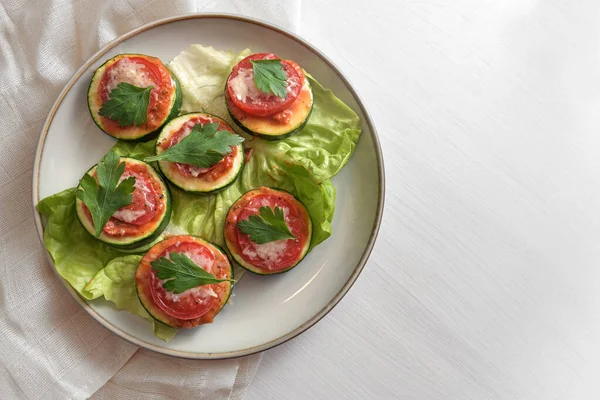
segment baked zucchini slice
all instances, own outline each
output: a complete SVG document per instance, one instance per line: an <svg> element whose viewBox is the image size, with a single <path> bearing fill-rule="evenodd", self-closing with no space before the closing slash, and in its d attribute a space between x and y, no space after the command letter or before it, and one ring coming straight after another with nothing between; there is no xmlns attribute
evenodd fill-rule
<svg viewBox="0 0 600 400"><path fill-rule="evenodd" d="M298 132L306 125L313 108L313 93L309 82L302 68L296 63L290 60L282 60L270 53L257 53L244 59L234 66L225 86L225 98L228 111L232 119L241 129L250 134L268 140L278 140ZM280 72L285 78L281 83L283 92L278 95L269 91L265 92L258 88L255 73L258 63L268 63L268 71L262 70L268 74Z"/></svg>
<svg viewBox="0 0 600 400"><path fill-rule="evenodd" d="M94 73L88 89L88 107L93 120L100 129L112 137L122 140L146 140L156 135L167 122L178 115L182 101L182 93L178 80L158 58L140 54L120 54L103 63ZM138 125L133 123L123 127L119 119L113 116L109 118L102 115L110 115L105 111L101 111L106 102L111 98L111 93L122 83L132 85L139 89L152 87L149 95L147 112L144 119L145 122ZM127 114L135 113L135 111L127 110Z"/></svg>
<svg viewBox="0 0 600 400"><path fill-rule="evenodd" d="M132 204L120 209L112 215L97 239L113 247L123 249L138 249L156 240L169 223L171 215L171 197L168 187L159 174L148 164L142 161L131 158L121 157L121 162L125 162L125 170L120 179L124 179L131 176L135 177L135 185ZM78 197L76 203L76 213L79 220L88 233L95 237L95 231L90 211ZM85 173L95 177L96 165ZM83 189L80 183L78 190Z"/></svg>
<svg viewBox="0 0 600 400"><path fill-rule="evenodd" d="M201 168L195 165L164 161L158 161L159 167L163 174L171 183L185 191L201 194L210 194L224 189L233 183L241 173L244 163L244 151L241 143L235 146L231 146L231 151L223 157L221 161L207 168ZM178 143L192 131L197 124L201 126L212 123L218 124L218 129L228 131L235 135L234 130L222 119L213 115L204 113L189 113L180 116L169 122L162 130L156 142L156 154L160 155L167 149Z"/></svg>
<svg viewBox="0 0 600 400"><path fill-rule="evenodd" d="M242 267L256 274L267 275L280 273L288 271L297 265L307 255L310 244L312 233L312 225L309 213L304 205L292 195L285 191L264 187L259 187L244 194L232 205L227 214L224 230L226 247L233 259ZM278 233L272 234L273 226L277 226ZM264 231L269 231L267 238ZM281 227L284 222L286 227Z"/></svg>

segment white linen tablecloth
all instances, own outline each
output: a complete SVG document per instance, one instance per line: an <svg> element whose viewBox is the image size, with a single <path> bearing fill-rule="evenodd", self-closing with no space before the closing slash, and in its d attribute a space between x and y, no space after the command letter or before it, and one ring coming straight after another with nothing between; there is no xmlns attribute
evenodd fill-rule
<svg viewBox="0 0 600 400"><path fill-rule="evenodd" d="M356 88L373 117L383 147L386 175L386 205L379 237L369 261L352 289L327 317L293 341L264 353L260 368L247 394L247 400L283 399L410 400L600 400L600 1L592 0L302 0L302 36L332 58Z"/></svg>
<svg viewBox="0 0 600 400"><path fill-rule="evenodd" d="M49 110L63 86L78 67L104 44L134 28L160 18L202 11L236 13L260 18L294 30L298 28L300 0L287 2L250 0L208 1L167 1L119 0L107 1L47 0L43 1L3 0L0 4L0 330L0 398L5 399L83 399L95 393L94 399L150 399L167 397L174 399L241 399L260 362L261 354L227 361L199 361L175 359L143 350L115 336L88 316L66 292L47 263L35 231L31 200L31 180L34 155L41 128Z"/></svg>

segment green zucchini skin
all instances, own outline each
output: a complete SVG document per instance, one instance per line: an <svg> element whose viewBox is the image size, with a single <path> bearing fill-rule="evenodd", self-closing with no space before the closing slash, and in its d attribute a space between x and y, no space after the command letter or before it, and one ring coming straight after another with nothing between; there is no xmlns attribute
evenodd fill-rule
<svg viewBox="0 0 600 400"><path fill-rule="evenodd" d="M199 187L200 183L197 178L191 177L185 177L179 173L171 171L169 167L170 163L165 161L157 161L158 165L163 175L171 184L184 191L195 194L204 195L214 194L224 190L233 184L241 175L245 164L244 157L244 149L242 143L237 146L238 154L234 161L234 168L225 178L214 185L204 182L204 187ZM172 120L163 128L156 142L155 153L159 154L163 151L160 147L161 143L169 138L171 133L175 132L190 119L198 117L216 120L224 124L234 132L226 121L219 117L211 114L196 112L183 114Z"/></svg>
<svg viewBox="0 0 600 400"><path fill-rule="evenodd" d="M80 223L89 234L96 239L111 247L128 252L141 252L145 250L144 247L155 241L165 230L169 223L172 211L172 198L168 186L160 174L150 165L142 161L131 158L121 157L121 160L145 165L148 169L148 171L153 178L159 182L165 199L165 206L162 218L155 228L148 234L142 237L129 237L126 239L116 240L101 233L100 237L96 237L93 228L93 224L90 223L83 209L83 202L77 198L75 204L77 217ZM96 164L85 173L89 174L98 166ZM80 184L76 190L81 188Z"/></svg>
<svg viewBox="0 0 600 400"><path fill-rule="evenodd" d="M169 114L161 125L155 130L132 137L127 137L109 133L104 128L102 124L102 118L98 113L94 111L94 99L97 93L97 87L103 75L106 64L123 55L141 57L148 57L148 55L128 53L126 54L119 54L103 63L94 73L88 87L87 95L88 109L95 125L103 132L109 136L121 140L135 142L147 141L156 138L165 125L179 114L181 108L183 97L180 83L176 76L170 70L169 73L174 84L175 90L175 94Z"/></svg>

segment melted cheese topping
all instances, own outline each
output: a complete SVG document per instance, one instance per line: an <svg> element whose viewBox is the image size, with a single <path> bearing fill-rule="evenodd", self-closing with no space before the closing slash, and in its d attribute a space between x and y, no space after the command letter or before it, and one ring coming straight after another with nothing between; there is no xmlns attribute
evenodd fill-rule
<svg viewBox="0 0 600 400"><path fill-rule="evenodd" d="M145 203L145 208L138 210L133 210L127 209L127 206L116 211L112 216L115 218L128 223L131 223L140 217L146 214L146 210L151 210L154 206L149 200L149 196L151 191L150 188L143 184L143 181L140 179L136 179L134 186L136 191L141 191L144 197ZM128 171L126 171L120 176L119 183L131 176L136 177L136 176Z"/></svg>
<svg viewBox="0 0 600 400"><path fill-rule="evenodd" d="M251 203L245 208L248 210L258 213L261 207L268 207L273 208L269 199L264 197L262 197L258 199L253 199ZM289 208L284 206L282 207L278 206L278 207L283 209L284 213L284 216L287 216L289 212Z"/></svg>
<svg viewBox="0 0 600 400"><path fill-rule="evenodd" d="M229 83L230 83L231 88L237 99L241 101L247 98L254 99L258 99L262 92L259 91L254 82L254 74L252 70L246 69L240 69L238 75L231 79Z"/></svg>
<svg viewBox="0 0 600 400"><path fill-rule="evenodd" d="M153 86L156 84L146 70L143 64L134 62L127 58L120 58L108 71L108 80L106 86L107 93L110 93L119 83L124 82L140 87L146 87Z"/></svg>
<svg viewBox="0 0 600 400"><path fill-rule="evenodd" d="M217 294L210 285L204 285L204 286L192 288L183 292L179 294L176 294L172 292L165 291L165 298L170 301L175 302L179 302L182 297L192 296L196 299L196 303L201 304L208 302L212 297L216 298L219 296ZM161 285L165 282L161 281Z"/></svg>
<svg viewBox="0 0 600 400"><path fill-rule="evenodd" d="M284 254L287 249L287 243L288 239L283 239L262 244L258 244L252 248L247 247L242 250L242 254L250 258L254 259L258 258L265 261L271 265L276 265Z"/></svg>
<svg viewBox="0 0 600 400"><path fill-rule="evenodd" d="M114 213L113 216L115 218L128 223L131 223L137 219L145 214L145 210L136 210L120 209Z"/></svg>
<svg viewBox="0 0 600 400"><path fill-rule="evenodd" d="M170 301L177 302L182 298L190 296L194 297L196 303L201 304L205 303L211 300L211 298L218 298L217 294L213 289L211 285L202 285L204 286L195 287L178 294L169 291L165 291L165 298ZM192 249L194 250L182 252L188 257L197 265L210 272L214 261L206 256L198 249ZM161 287L166 280L159 280ZM164 257L168 257L170 253L166 253ZM175 246L178 246L180 242L176 242Z"/></svg>
<svg viewBox="0 0 600 400"><path fill-rule="evenodd" d="M266 262L272 266L277 265L287 249L287 239L280 240L259 244L252 243L252 245L242 249L242 254L251 259L259 259ZM250 205L245 209L258 213L261 207L271 207L270 199L262 197L264 198L254 199ZM290 223L289 218L289 207L283 206L281 207L277 206L283 209L284 218L289 227Z"/></svg>

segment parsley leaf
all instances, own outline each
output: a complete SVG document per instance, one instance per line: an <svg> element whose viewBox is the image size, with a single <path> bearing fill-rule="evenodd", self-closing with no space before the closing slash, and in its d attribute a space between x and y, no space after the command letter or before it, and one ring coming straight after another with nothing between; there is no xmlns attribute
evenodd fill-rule
<svg viewBox="0 0 600 400"><path fill-rule="evenodd" d="M167 161L193 165L203 168L207 168L221 161L225 155L232 151L230 146L236 146L245 140L242 137L226 130L219 130L219 125L215 123L202 124L195 125L189 135L183 138L177 143L158 155L145 158L145 162L162 161Z"/></svg>
<svg viewBox="0 0 600 400"><path fill-rule="evenodd" d="M153 86L142 88L125 82L121 82L110 92L109 99L105 101L99 111L99 114L112 120L118 122L120 127L133 125L138 126L146 123L151 90L153 89Z"/></svg>
<svg viewBox="0 0 600 400"><path fill-rule="evenodd" d="M286 98L287 94L287 77L286 73L283 69L282 62L278 58L273 60L251 60L253 67L255 85L261 91L268 94L273 94L281 98Z"/></svg>
<svg viewBox="0 0 600 400"><path fill-rule="evenodd" d="M119 183L119 180L125 169L125 163L120 163L120 158L115 152L111 150L101 159L97 166L96 171L97 180L92 176L86 173L80 181L81 188L77 190L76 197L86 205L91 214L96 237L99 236L107 222L114 213L121 208L131 204L133 200L135 177L128 177Z"/></svg>
<svg viewBox="0 0 600 400"><path fill-rule="evenodd" d="M203 285L212 284L228 281L235 282L230 279L220 279L200 267L184 254L178 252L174 252L169 255L170 259L165 257L161 257L151 262L152 267L159 279L166 280L163 285L165 290L178 294L192 288Z"/></svg>
<svg viewBox="0 0 600 400"><path fill-rule="evenodd" d="M273 241L283 239L295 239L296 237L292 234L287 225L284 218L283 208L275 207L274 210L269 207L261 207L258 214L249 216L248 219L238 222L237 226L243 233L248 234L251 240L258 244L262 244Z"/></svg>

